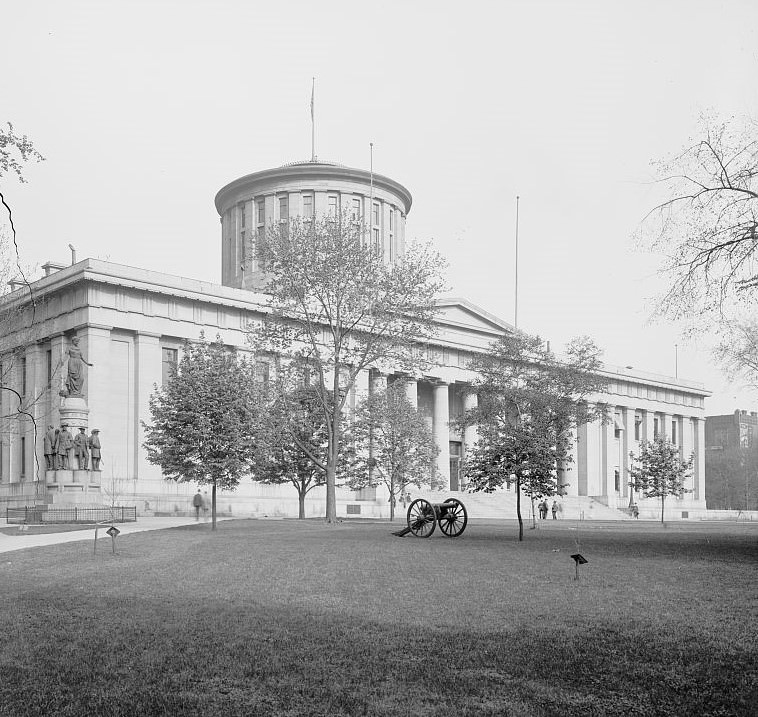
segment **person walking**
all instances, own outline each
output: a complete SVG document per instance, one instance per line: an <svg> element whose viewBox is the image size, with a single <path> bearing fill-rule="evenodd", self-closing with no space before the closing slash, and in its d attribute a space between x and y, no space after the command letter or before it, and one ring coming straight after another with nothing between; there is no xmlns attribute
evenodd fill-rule
<svg viewBox="0 0 758 717"><path fill-rule="evenodd" d="M196 517L196 521L199 521L199 517L200 511L203 506L203 499L199 488L197 492L193 497L192 504L195 510Z"/></svg>
<svg viewBox="0 0 758 717"><path fill-rule="evenodd" d="M552 504L551 513L552 511L552 517L555 521L557 518L558 509L558 504L556 500L554 500Z"/></svg>

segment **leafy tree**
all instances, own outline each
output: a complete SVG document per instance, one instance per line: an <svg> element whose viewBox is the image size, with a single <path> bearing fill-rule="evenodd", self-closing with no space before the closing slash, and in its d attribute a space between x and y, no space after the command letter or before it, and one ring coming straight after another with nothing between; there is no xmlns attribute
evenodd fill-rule
<svg viewBox="0 0 758 717"><path fill-rule="evenodd" d="M533 503L535 499L555 494L560 487L557 483L557 465L560 457L556 444L551 442L553 433L549 426L544 426L539 422L525 416L522 420L502 425L491 424L480 427L479 438L464 466L470 491L492 492L505 484L516 486L517 514L521 524L521 493L528 495ZM523 539L523 529L519 530L519 540Z"/></svg>
<svg viewBox="0 0 758 717"><path fill-rule="evenodd" d="M434 470L434 459L438 451L428 424L408 399L406 385L404 381L395 381L387 386L384 391L369 395L357 408L350 434L355 442L355 458L351 466L351 487L357 488L382 484L389 490L390 509L390 520L394 520L395 508L398 497L404 494L409 485L431 484Z"/></svg>
<svg viewBox="0 0 758 717"><path fill-rule="evenodd" d="M480 438L464 468L470 489L492 491L506 483L515 485L519 526L519 540L523 540L523 523L521 511L521 491L532 497L551 495L562 489L557 477L569 460L575 427L598 418L605 420L605 406L588 404L588 397L604 390L606 382L600 375L600 351L590 339L583 337L575 339L568 344L562 358L557 357L540 337L514 331L491 345L489 352L471 363L480 376L473 386L478 396L478 406L463 414L462 425L478 424Z"/></svg>
<svg viewBox="0 0 758 717"><path fill-rule="evenodd" d="M0 127L0 178L10 171L16 174L18 181L25 184L26 180L22 172L23 167L29 160L44 161L44 157L37 151L26 135L20 135L16 134L12 124L8 121L6 129Z"/></svg>
<svg viewBox="0 0 758 717"><path fill-rule="evenodd" d="M661 498L661 522L664 523L664 514L665 500L667 496L679 496L691 490L684 488L684 482L691 474L694 456L687 460L683 460L678 447L668 441L665 436L659 435L651 441L644 441L640 443L639 456L629 453L633 463L629 470L632 480L630 484L634 490L642 492L644 498Z"/></svg>
<svg viewBox="0 0 758 717"><path fill-rule="evenodd" d="M739 510L758 510L758 448L755 444L747 446L727 446L719 449L708 448L705 455L706 491L706 500L708 509Z"/></svg>
<svg viewBox="0 0 758 717"><path fill-rule="evenodd" d="M327 441L326 460L315 453L292 432L293 440L326 476L326 521L336 522L336 477L346 401L359 373L372 366L387 364L408 369L422 361L418 347L435 332L436 299L443 286L439 275L443 262L438 254L423 246L411 245L402 256L389 263L380 250L369 241L366 229L345 214L304 220L297 218L269 227L264 237L258 236L256 251L267 272L268 313L262 327L254 329L254 335L270 350L310 368L316 395L322 411Z"/></svg>
<svg viewBox="0 0 758 717"><path fill-rule="evenodd" d="M297 489L299 505L299 519L305 519L305 499L311 490L325 484L325 472L308 456L317 456L322 464L326 461L327 441L322 409L313 388L302 386L298 388L290 388L284 400L278 400L274 397L285 392L281 387L268 402L267 418L257 437L253 475L254 479L263 483L274 484L290 483ZM299 411L293 410L295 405L301 406ZM300 446L308 447L306 452Z"/></svg>
<svg viewBox="0 0 758 717"><path fill-rule="evenodd" d="M212 485L212 529L216 529L216 489L234 490L243 476L249 474L254 453L253 445L260 421L261 401L254 378L254 366L224 345L219 336L210 345L201 332L199 342L186 343L175 373L167 383L152 394L149 402L152 424L142 423L146 437L144 444L149 462L161 467L166 480Z"/></svg>

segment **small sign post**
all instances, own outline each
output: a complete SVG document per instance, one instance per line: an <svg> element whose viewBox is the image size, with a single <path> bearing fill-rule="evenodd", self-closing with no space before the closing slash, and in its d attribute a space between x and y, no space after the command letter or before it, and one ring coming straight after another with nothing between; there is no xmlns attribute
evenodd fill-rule
<svg viewBox="0 0 758 717"><path fill-rule="evenodd" d="M579 580L578 566L581 564L585 564L588 562L581 554L577 553L570 556L575 562L575 569L576 573L575 576L575 580Z"/></svg>
<svg viewBox="0 0 758 717"><path fill-rule="evenodd" d="M116 538L120 532L115 526L111 526L106 532L111 537L112 541L112 551L115 556L115 552L116 554L115 545Z"/></svg>

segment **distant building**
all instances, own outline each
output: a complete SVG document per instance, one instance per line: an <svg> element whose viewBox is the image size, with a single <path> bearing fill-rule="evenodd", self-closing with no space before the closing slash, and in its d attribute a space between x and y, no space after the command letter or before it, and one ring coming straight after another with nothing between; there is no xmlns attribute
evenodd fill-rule
<svg viewBox="0 0 758 717"><path fill-rule="evenodd" d="M151 270L86 259L67 266L46 264L46 276L32 284L33 307L28 287L19 287L0 299L0 311L6 308L34 321L33 328L0 336L0 374L10 390L0 394L0 505L100 502L107 492L119 502L161 512L187 511L196 486L163 481L160 469L146 460L142 422L150 422L148 400L155 387L168 379L185 341L220 334L228 345L247 351L245 328L265 312L264 276L256 259L255 242L269 223L347 212L368 228L371 240L390 263L405 250L405 223L412 204L411 193L398 182L378 174L325 162L302 162L251 174L231 182L218 192L215 202L221 224L222 284L183 278ZM705 511L704 399L710 394L701 384L676 378L607 366L602 371L608 382L607 392L590 399L608 405L612 420L580 426L573 450L573 461L560 481L568 484L565 494L622 510L634 501L653 515L658 503L632 494L629 485L629 455L643 441L663 432L679 447L683 455L695 454L695 467L686 496L666 503L671 518L694 517ZM439 449L437 467L445 494L463 490L461 464L476 439L475 427L461 432L450 420L471 406L475 398L462 389L476 377L468 367L471 358L514 327L460 297L439 301L438 333L427 349L432 368L408 382L409 397L427 419ZM66 420L71 428L99 428L102 445L102 470L45 470L44 437L48 424L57 428ZM298 515L294 488L244 482L237 492L220 495L219 506L238 515ZM386 515L388 498L379 489L357 492L341 489L338 493L338 514ZM79 337L82 354L89 363L81 399L60 396L73 337ZM375 367L360 374L349 405L401 374L390 367ZM308 515L323 515L323 493L314 491L308 501Z"/></svg>
<svg viewBox="0 0 758 717"><path fill-rule="evenodd" d="M731 414L706 417L705 423L706 467L706 501L708 509L731 510L758 510L758 412L737 409Z"/></svg>

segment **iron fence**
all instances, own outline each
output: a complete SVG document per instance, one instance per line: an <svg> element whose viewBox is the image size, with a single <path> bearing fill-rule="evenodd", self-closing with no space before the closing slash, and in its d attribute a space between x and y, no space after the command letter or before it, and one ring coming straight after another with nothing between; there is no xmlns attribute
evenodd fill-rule
<svg viewBox="0 0 758 717"><path fill-rule="evenodd" d="M84 523L115 522L133 522L137 521L136 507L78 507L74 506L65 508L59 507L51 508L47 506L28 506L19 508L7 508L6 513L7 523L12 524Z"/></svg>

